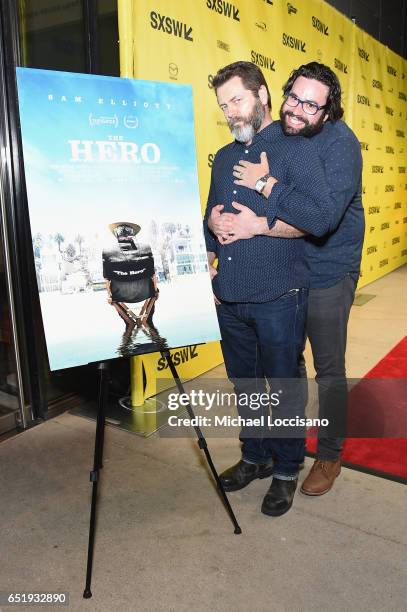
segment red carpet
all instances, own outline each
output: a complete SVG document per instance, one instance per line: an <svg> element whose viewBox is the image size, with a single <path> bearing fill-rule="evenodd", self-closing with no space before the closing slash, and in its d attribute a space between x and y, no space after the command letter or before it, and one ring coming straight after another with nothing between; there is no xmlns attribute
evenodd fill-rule
<svg viewBox="0 0 407 612"><path fill-rule="evenodd" d="M342 457L345 466L407 484L407 335L358 383L350 390L348 405L348 433L349 437L345 440ZM309 437L307 441L307 454L315 455L316 450L316 437ZM368 437L359 437L361 432Z"/></svg>

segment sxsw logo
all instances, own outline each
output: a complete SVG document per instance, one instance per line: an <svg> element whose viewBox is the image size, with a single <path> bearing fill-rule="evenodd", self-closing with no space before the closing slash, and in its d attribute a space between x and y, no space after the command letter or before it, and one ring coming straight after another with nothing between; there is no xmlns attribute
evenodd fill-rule
<svg viewBox="0 0 407 612"><path fill-rule="evenodd" d="M358 93L357 98L357 103L365 105L370 106L370 102L368 97L363 95L359 95Z"/></svg>
<svg viewBox="0 0 407 612"><path fill-rule="evenodd" d="M373 253L376 253L377 251L377 245L372 245L374 246L367 247L367 255L369 255Z"/></svg>
<svg viewBox="0 0 407 612"><path fill-rule="evenodd" d="M387 145L386 148L386 153L391 154L395 154L394 148L391 146Z"/></svg>
<svg viewBox="0 0 407 612"><path fill-rule="evenodd" d="M273 0L263 0L266 4L271 5L273 5Z"/></svg>
<svg viewBox="0 0 407 612"><path fill-rule="evenodd" d="M397 77L397 73L396 69L389 65L387 65L387 72L391 75L395 77Z"/></svg>
<svg viewBox="0 0 407 612"><path fill-rule="evenodd" d="M287 10L289 15L298 13L297 12L297 8L293 5L291 3L287 3Z"/></svg>
<svg viewBox="0 0 407 612"><path fill-rule="evenodd" d="M206 5L208 9L213 10L217 13L226 17L240 22L239 9L235 7L232 3L227 2L223 0L206 0Z"/></svg>
<svg viewBox="0 0 407 612"><path fill-rule="evenodd" d="M400 243L400 237L394 237L392 240L392 245L394 245Z"/></svg>
<svg viewBox="0 0 407 612"><path fill-rule="evenodd" d="M389 229L390 227L390 226L389 222L386 222L381 224L381 230Z"/></svg>
<svg viewBox="0 0 407 612"><path fill-rule="evenodd" d="M395 188L394 184L389 184L385 186L385 192L394 192L395 190Z"/></svg>
<svg viewBox="0 0 407 612"><path fill-rule="evenodd" d="M397 210L397 209L401 209L402 205L401 202L396 202L394 205L394 209Z"/></svg>
<svg viewBox="0 0 407 612"><path fill-rule="evenodd" d="M252 63L253 63L260 67L268 69L271 71L275 72L275 60L256 52L253 49L251 52L251 59Z"/></svg>
<svg viewBox="0 0 407 612"><path fill-rule="evenodd" d="M191 27L184 23L168 16L162 15L154 11L150 11L150 26L157 31L161 31L170 35L177 37L182 38L188 41L193 42L192 33L192 27Z"/></svg>
<svg viewBox="0 0 407 612"><path fill-rule="evenodd" d="M363 150L368 151L369 149L369 143L363 142L362 141L360 142L361 150Z"/></svg>
<svg viewBox="0 0 407 612"><path fill-rule="evenodd" d="M401 129L396 129L396 136L398 137L405 138L405 134L404 131L400 130Z"/></svg>
<svg viewBox="0 0 407 612"><path fill-rule="evenodd" d="M379 264L379 268L381 268L387 265L388 265L388 258L381 260Z"/></svg>
<svg viewBox="0 0 407 612"><path fill-rule="evenodd" d="M393 108L386 106L386 114L390 114L388 115L392 116L394 115L394 111Z"/></svg>
<svg viewBox="0 0 407 612"><path fill-rule="evenodd" d="M401 173L405 174L406 172L406 167L400 166L402 167L398 167L398 172Z"/></svg>
<svg viewBox="0 0 407 612"><path fill-rule="evenodd" d="M209 154L208 155L208 167L211 168L212 168L213 163L215 156L215 154L211 153Z"/></svg>
<svg viewBox="0 0 407 612"><path fill-rule="evenodd" d="M189 361L199 356L197 348L197 345L187 347L183 348L173 353L172 352L172 357L174 365L178 365ZM167 360L162 356L157 363L157 370L161 371L168 368L168 364Z"/></svg>
<svg viewBox="0 0 407 612"><path fill-rule="evenodd" d="M293 37L286 33L283 33L282 40L283 45L300 51L304 53L306 53L306 43L300 39Z"/></svg>
<svg viewBox="0 0 407 612"><path fill-rule="evenodd" d="M374 123L373 128L374 126L374 131L380 132L381 133L383 132L382 125L377 123Z"/></svg>
<svg viewBox="0 0 407 612"><path fill-rule="evenodd" d="M372 173L384 173L384 167L382 166L376 165L372 165Z"/></svg>
<svg viewBox="0 0 407 612"><path fill-rule="evenodd" d="M324 35L329 36L328 27L316 17L312 15L312 24L314 28Z"/></svg>
<svg viewBox="0 0 407 612"><path fill-rule="evenodd" d="M380 212L380 206L370 206L368 212L369 215L374 214L379 214Z"/></svg>
<svg viewBox="0 0 407 612"><path fill-rule="evenodd" d="M381 82L378 80L373 79L372 81L372 85L373 87L378 89L383 90L383 86Z"/></svg>
<svg viewBox="0 0 407 612"><path fill-rule="evenodd" d="M363 59L367 62L369 62L369 53L368 53L362 48L358 48L358 52L361 59Z"/></svg>
<svg viewBox="0 0 407 612"><path fill-rule="evenodd" d="M345 64L340 60L336 58L334 60L335 68L336 68L347 75L348 69L346 64Z"/></svg>
<svg viewBox="0 0 407 612"><path fill-rule="evenodd" d="M399 99L406 101L407 101L407 98L405 93L400 91L399 94Z"/></svg>

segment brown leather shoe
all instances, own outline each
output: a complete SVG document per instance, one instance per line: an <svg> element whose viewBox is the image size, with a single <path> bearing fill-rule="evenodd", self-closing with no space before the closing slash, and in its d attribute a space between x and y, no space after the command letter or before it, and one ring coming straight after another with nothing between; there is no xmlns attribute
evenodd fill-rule
<svg viewBox="0 0 407 612"><path fill-rule="evenodd" d="M341 468L340 459L334 461L330 460L324 460L316 459L308 475L302 485L300 490L303 494L311 496L318 496L327 493L332 487L336 477L340 474Z"/></svg>

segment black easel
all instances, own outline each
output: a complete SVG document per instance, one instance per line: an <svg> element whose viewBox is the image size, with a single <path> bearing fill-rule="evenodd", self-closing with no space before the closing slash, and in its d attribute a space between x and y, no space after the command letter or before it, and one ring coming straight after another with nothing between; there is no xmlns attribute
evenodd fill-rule
<svg viewBox="0 0 407 612"><path fill-rule="evenodd" d="M90 480L92 483L92 495L90 519L86 582L83 598L92 598L91 585L96 520L97 493L98 489L99 471L102 468L105 420L105 416L108 397L108 362L102 362L98 364L99 375L98 398L98 407L96 428L94 458L94 464L93 469L90 473Z"/></svg>
<svg viewBox="0 0 407 612"><path fill-rule="evenodd" d="M90 480L92 483L92 495L89 530L88 554L87 563L86 582L83 597L87 599L92 597L91 586L96 519L97 498L99 475L99 471L102 467L105 420L105 416L108 398L108 362L102 362L98 364L99 374L98 399L98 408L96 428L94 458L94 464L93 469L90 473ZM215 479L219 492L228 512L234 526L234 534L241 534L242 532L227 497L213 462L207 446L206 440L200 428L196 425L194 428L198 438L198 447L203 450L212 473ZM166 359L175 382L180 393L186 393L174 365L171 354L169 350L161 350L161 355ZM195 417L192 407L189 403L186 407L188 413L191 418Z"/></svg>
<svg viewBox="0 0 407 612"><path fill-rule="evenodd" d="M234 526L234 534L242 534L241 530L227 497L213 462L207 446L206 440L199 426L194 426L194 428L198 438L198 447L203 450L212 473L215 479L218 489ZM159 352L165 357L177 387L180 393L185 394L185 390L174 365L170 351L167 349ZM192 420L195 416L193 410L189 402L186 406L187 411Z"/></svg>

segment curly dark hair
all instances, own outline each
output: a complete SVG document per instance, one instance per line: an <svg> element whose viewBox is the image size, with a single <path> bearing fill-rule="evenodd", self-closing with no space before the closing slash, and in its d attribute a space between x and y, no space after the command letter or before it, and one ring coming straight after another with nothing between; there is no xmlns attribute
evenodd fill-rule
<svg viewBox="0 0 407 612"><path fill-rule="evenodd" d="M297 69L292 72L288 80L283 87L283 92L285 96L289 93L296 79L302 76L309 79L314 79L328 86L329 88L326 111L329 121L334 122L342 118L344 111L341 105L341 86L338 78L334 72L326 65L316 62L310 62L310 63L302 65Z"/></svg>
<svg viewBox="0 0 407 612"><path fill-rule="evenodd" d="M271 109L271 98L268 86L264 76L262 72L254 63L245 61L237 61L218 70L217 74L213 78L212 84L215 91L216 92L218 88L232 78L236 76L240 77L245 88L252 91L255 97L258 97L258 92L262 84L266 88L268 96L267 104L269 109Z"/></svg>

